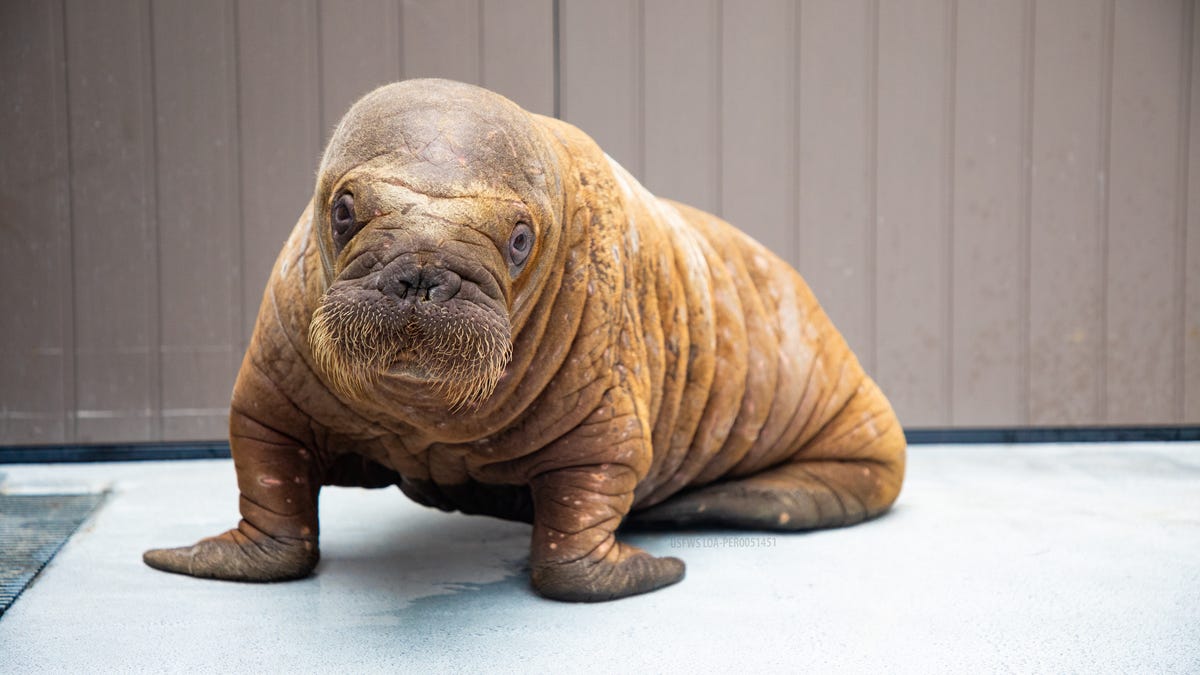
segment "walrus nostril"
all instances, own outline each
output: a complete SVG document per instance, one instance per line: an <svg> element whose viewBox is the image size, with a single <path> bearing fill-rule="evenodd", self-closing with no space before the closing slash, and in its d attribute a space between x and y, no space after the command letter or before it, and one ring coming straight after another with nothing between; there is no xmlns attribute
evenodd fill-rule
<svg viewBox="0 0 1200 675"><path fill-rule="evenodd" d="M456 296L461 288L461 277L457 274L448 270L437 270L430 280L431 284L428 289L428 297L430 301L437 302L444 302Z"/></svg>
<svg viewBox="0 0 1200 675"><path fill-rule="evenodd" d="M379 290L402 300L444 302L457 296L461 290L462 280L460 275L444 268L432 268L416 266L407 266L388 275L379 284Z"/></svg>
<svg viewBox="0 0 1200 675"><path fill-rule="evenodd" d="M398 276L389 274L381 274L375 284L376 289L386 294L403 299L408 295L412 287L412 285L404 279Z"/></svg>

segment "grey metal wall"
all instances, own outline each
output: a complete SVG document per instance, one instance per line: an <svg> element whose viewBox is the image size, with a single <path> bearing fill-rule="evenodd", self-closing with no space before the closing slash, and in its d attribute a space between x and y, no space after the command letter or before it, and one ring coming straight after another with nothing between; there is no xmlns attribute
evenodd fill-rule
<svg viewBox="0 0 1200 675"><path fill-rule="evenodd" d="M442 76L483 84L538 112L559 115L585 129L652 190L721 214L797 265L908 424L916 426L1200 423L1200 130L1193 125L1200 103L1196 7L1187 0L288 0L4 0L0 16L0 443L218 438L224 436L225 406L271 262L307 198L327 132L354 98L378 84L404 77Z"/></svg>

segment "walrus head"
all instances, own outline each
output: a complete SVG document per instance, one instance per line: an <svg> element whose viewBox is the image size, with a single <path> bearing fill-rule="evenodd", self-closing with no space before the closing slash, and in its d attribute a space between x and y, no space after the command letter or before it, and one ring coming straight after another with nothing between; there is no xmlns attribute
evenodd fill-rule
<svg viewBox="0 0 1200 675"><path fill-rule="evenodd" d="M309 338L314 357L328 384L342 395L357 400L398 397L455 410L475 406L492 395L512 356L514 317L531 304L524 292L540 277L538 261L556 248L562 192L554 154L531 115L501 96L474 86L442 80L412 80L381 87L359 100L339 123L324 154L313 199L313 223L328 285L311 320Z"/></svg>

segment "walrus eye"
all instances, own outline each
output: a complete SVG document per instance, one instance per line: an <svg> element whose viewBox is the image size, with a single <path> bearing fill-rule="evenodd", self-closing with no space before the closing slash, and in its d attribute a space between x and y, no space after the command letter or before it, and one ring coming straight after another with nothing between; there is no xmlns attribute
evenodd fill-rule
<svg viewBox="0 0 1200 675"><path fill-rule="evenodd" d="M524 263L532 249L534 238L533 233L529 226L524 223L518 223L511 234L509 242L508 253L511 265L518 267Z"/></svg>
<svg viewBox="0 0 1200 675"><path fill-rule="evenodd" d="M353 235L356 223L354 212L354 198L351 193L345 192L338 197L331 208L331 225L335 241L340 247L344 246L349 237Z"/></svg>

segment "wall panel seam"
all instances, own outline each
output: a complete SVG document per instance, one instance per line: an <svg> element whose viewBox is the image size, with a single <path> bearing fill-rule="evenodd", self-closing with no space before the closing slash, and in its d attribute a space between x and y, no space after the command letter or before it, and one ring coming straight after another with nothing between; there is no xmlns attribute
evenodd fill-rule
<svg viewBox="0 0 1200 675"><path fill-rule="evenodd" d="M561 70L561 50L562 42L560 33L561 25L561 0L552 0L551 9L552 33L552 96L553 116L558 119L562 119Z"/></svg>
<svg viewBox="0 0 1200 675"><path fill-rule="evenodd" d="M395 0L396 6L396 17L397 31L396 35L397 45L397 77L401 80L405 79L404 39L404 6L405 4L403 0Z"/></svg>
<svg viewBox="0 0 1200 675"><path fill-rule="evenodd" d="M957 0L946 0L944 36L945 44L944 84L945 88L943 118L944 133L943 172L943 226L946 236L943 246L943 277L946 281L943 300L945 305L943 314L945 342L942 363L943 370L942 375L945 399L942 414L946 424L953 425L954 417L954 239L955 177L954 170L957 126L956 122L957 32Z"/></svg>
<svg viewBox="0 0 1200 675"><path fill-rule="evenodd" d="M1200 286L1194 287L1188 283L1189 270L1188 265L1192 260L1188 246L1195 246L1193 226L1193 220L1196 216L1195 210L1191 209L1191 182L1196 174L1192 170L1191 161L1193 157L1191 119L1197 112L1193 107L1192 97L1196 91L1196 84L1193 80L1200 75L1200 70L1196 66L1200 57L1200 45L1196 38L1200 33L1200 13L1196 12L1193 3L1191 21L1191 58L1189 66L1189 93L1187 109L1189 124L1189 143L1187 158L1189 189L1187 200L1189 208L1183 220L1184 238L1184 262L1185 292L1183 297L1184 309L1184 355L1185 359L1183 409L1185 417L1195 411L1200 411L1200 404L1195 406L1189 404L1200 399L1200 377L1189 378L1186 367L1189 354L1197 345L1189 345L1190 332L1192 328L1188 321L1196 322L1200 317L1194 315L1200 303L1200 298L1195 298L1195 306L1191 293L1200 293ZM1197 412L1197 417L1190 420L1192 424L1200 423L1200 412Z"/></svg>
<svg viewBox="0 0 1200 675"><path fill-rule="evenodd" d="M313 0L314 16L316 38L314 42L315 58L317 67L316 72L316 78L317 118L319 130L318 143L319 148L323 137L324 131L328 124L325 93L325 71L324 48L323 42L325 30L323 18L323 0Z"/></svg>
<svg viewBox="0 0 1200 675"><path fill-rule="evenodd" d="M561 5L560 0L553 0L554 24L553 28L554 72L554 94L555 118L567 121L566 100L567 83L562 76L566 59L566 42L565 37L567 20L566 16L567 8Z"/></svg>
<svg viewBox="0 0 1200 675"><path fill-rule="evenodd" d="M232 75L233 122L230 126L234 177L233 196L238 207L233 215L235 221L229 225L233 230L231 240L234 249L231 253L231 264L236 268L232 271L235 277L231 286L233 309L230 314L232 372L236 373L247 345L242 343L242 332L245 320L244 286L245 282L244 261L244 219L241 206L244 198L243 189L243 168L241 158L241 98L239 30L235 0L227 0L225 4L227 13L226 26L229 30L230 45L225 52L232 50L232 62L227 68L227 73Z"/></svg>
<svg viewBox="0 0 1200 675"><path fill-rule="evenodd" d="M874 374L878 363L878 162L879 153L878 142L879 40L879 0L868 0L868 32L866 61L868 69L866 104L866 154L868 205L867 242L867 333L868 341L866 359L869 372Z"/></svg>
<svg viewBox="0 0 1200 675"><path fill-rule="evenodd" d="M636 46L636 72L635 111L636 115L635 134L635 141L637 145L637 177L640 181L645 182L646 155L645 142L645 38L645 0L636 0L636 21L634 41Z"/></svg>
<svg viewBox="0 0 1200 675"><path fill-rule="evenodd" d="M243 127L244 114L242 97L241 58L241 25L239 7L234 0L231 4L232 13L234 65L234 130L236 147L235 152L235 169L237 177L237 230L236 245L237 273L238 277L233 290L236 295L235 360L235 366L241 361L240 356L248 349L249 343L248 336L244 335L247 309L245 300L246 272L245 240L246 236L245 197L243 182L245 173L244 162Z"/></svg>
<svg viewBox="0 0 1200 675"><path fill-rule="evenodd" d="M1111 146L1115 37L1115 0L1107 0L1103 15L1103 35L1100 114L1100 161L1102 172L1097 187L1098 210L1100 217L1098 228L1100 260L1098 286L1100 295L1099 304L1101 338L1099 342L1097 375L1098 385L1095 419L1108 419L1108 403L1107 399L1108 377L1107 369L1109 345L1108 308L1109 234L1110 217L1109 196Z"/></svg>
<svg viewBox="0 0 1200 675"><path fill-rule="evenodd" d="M67 188L67 214L63 256L64 264L63 305L62 313L64 342L63 393L64 437L69 443L77 440L77 417L75 412L78 400L77 379L77 330L75 294L75 274L76 264L74 238L75 219L74 188L75 147L72 141L71 116L70 56L68 34L68 14L66 10L66 0L58 2L61 46L61 68L63 104L62 121L65 132Z"/></svg>
<svg viewBox="0 0 1200 675"><path fill-rule="evenodd" d="M713 180L715 215L725 219L723 192L725 160L724 156L723 137L724 112L723 107L723 72L724 60L723 37L723 18L724 0L716 0L709 5L709 11L713 22L712 27L713 53L711 69L713 79L714 135L716 162L714 169Z"/></svg>
<svg viewBox="0 0 1200 675"><path fill-rule="evenodd" d="M1187 328L1186 304L1187 284L1187 241L1190 123L1191 83L1194 3L1185 1L1181 25L1182 36L1180 49L1179 112L1179 128L1177 148L1177 178L1175 211L1176 245L1173 254L1174 271L1176 275L1176 290L1174 300L1177 324L1173 334L1174 357L1176 366L1173 370L1174 380L1175 416L1177 422L1184 423L1186 413L1186 396L1185 381L1186 367L1185 340Z"/></svg>
<svg viewBox="0 0 1200 675"><path fill-rule="evenodd" d="M476 23L477 33L476 37L477 41L476 62L476 78L480 86L486 87L487 85L485 74L485 41L484 8L483 4L484 0L476 0Z"/></svg>
<svg viewBox="0 0 1200 675"><path fill-rule="evenodd" d="M148 62L143 68L144 73L148 72L147 81L150 112L149 121L151 147L149 153L153 204L148 210L153 222L147 223L153 231L149 238L152 249L152 259L149 266L154 272L150 293L147 345L150 365L149 382L149 406L152 412L150 416L150 439L163 440L163 410L162 316L163 310L161 286L162 273L161 260L161 223L163 219L161 192L161 183L158 170L161 150L157 117L157 53L155 39L153 3L147 0L144 4L146 16L144 27L147 32L143 52Z"/></svg>
<svg viewBox="0 0 1200 675"><path fill-rule="evenodd" d="M327 124L326 113L324 58L322 8L322 0L313 0L310 6L312 13L314 40L315 82L317 113L316 147L319 153L323 154L324 146L324 140Z"/></svg>
<svg viewBox="0 0 1200 675"><path fill-rule="evenodd" d="M793 70L791 98L792 110L792 180L791 187L793 194L791 207L793 211L791 234L789 241L788 262L799 267L802 245L802 229L801 216L803 212L802 167L802 88L800 82L802 70L802 35L803 15L801 3L794 3L792 21L792 66Z"/></svg>
<svg viewBox="0 0 1200 675"><path fill-rule="evenodd" d="M1019 314L1018 379L1016 409L1020 417L1018 423L1028 425L1032 415L1031 406L1031 343L1032 283L1031 279L1032 255L1032 161L1033 133L1035 40L1036 20L1034 9L1034 0L1027 0L1023 3L1022 72L1021 150L1020 159L1020 197L1021 219L1019 250L1019 276L1021 287Z"/></svg>

